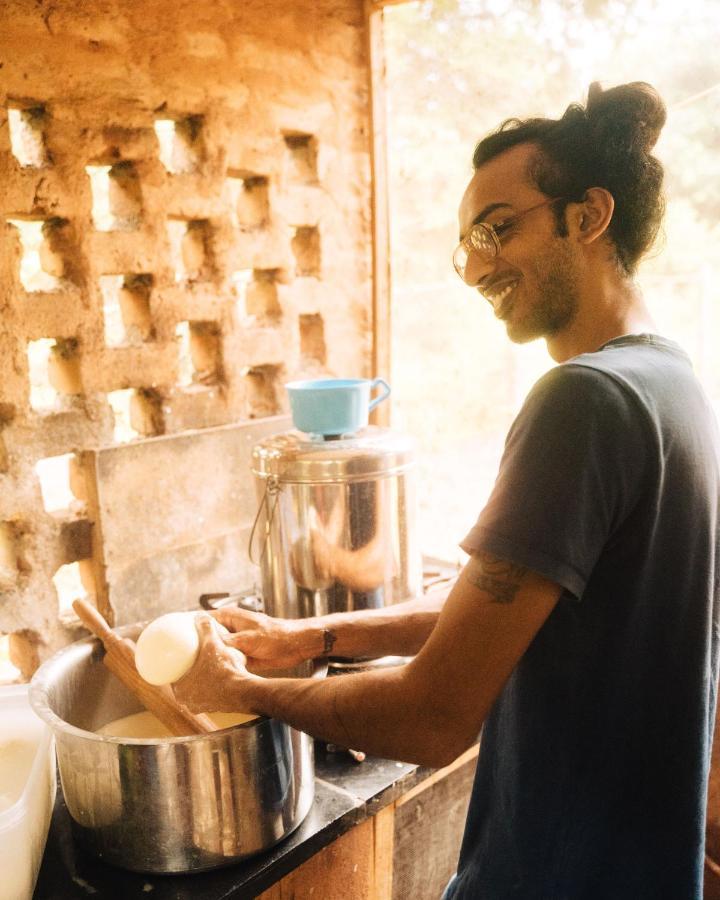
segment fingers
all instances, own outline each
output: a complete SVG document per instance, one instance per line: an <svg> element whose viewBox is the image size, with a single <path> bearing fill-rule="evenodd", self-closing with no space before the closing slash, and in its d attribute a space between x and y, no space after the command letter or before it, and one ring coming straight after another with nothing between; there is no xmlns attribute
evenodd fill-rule
<svg viewBox="0 0 720 900"><path fill-rule="evenodd" d="M200 613L195 616L195 622L200 638L201 644L209 642L216 643L222 643L219 635L215 627L213 618L206 613Z"/></svg>
<svg viewBox="0 0 720 900"><path fill-rule="evenodd" d="M247 610L236 608L224 608L209 611L209 615L215 620L231 631L237 631L244 628L256 626L260 620L260 614Z"/></svg>

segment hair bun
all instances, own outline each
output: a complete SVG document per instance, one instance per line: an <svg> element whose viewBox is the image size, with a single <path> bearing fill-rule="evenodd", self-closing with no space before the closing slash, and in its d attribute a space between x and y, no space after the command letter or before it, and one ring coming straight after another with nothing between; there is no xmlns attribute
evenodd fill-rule
<svg viewBox="0 0 720 900"><path fill-rule="evenodd" d="M666 120L666 107L656 90L646 82L634 82L608 89L604 91L598 81L589 86L586 115L595 139L612 138L616 141L649 153L656 143Z"/></svg>

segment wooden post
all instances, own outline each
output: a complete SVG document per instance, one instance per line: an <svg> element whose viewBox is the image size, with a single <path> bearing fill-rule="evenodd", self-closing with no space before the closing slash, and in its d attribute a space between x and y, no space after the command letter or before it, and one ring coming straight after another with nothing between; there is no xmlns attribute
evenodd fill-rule
<svg viewBox="0 0 720 900"><path fill-rule="evenodd" d="M365 0L365 9L369 90L369 108L371 167L371 220L373 314L372 377L381 376L389 379L391 372L391 281L386 139L385 67L382 5L372 0ZM391 401L380 404L372 415L372 421L379 425L388 425L390 421Z"/></svg>
<svg viewBox="0 0 720 900"><path fill-rule="evenodd" d="M371 900L392 900L393 873L394 833L394 821L395 805L392 804L378 812L373 818L374 829L373 844L373 880Z"/></svg>

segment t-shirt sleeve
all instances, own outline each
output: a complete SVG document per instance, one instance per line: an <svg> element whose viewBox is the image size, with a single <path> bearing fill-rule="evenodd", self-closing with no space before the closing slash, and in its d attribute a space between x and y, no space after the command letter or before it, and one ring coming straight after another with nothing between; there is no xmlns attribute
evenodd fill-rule
<svg viewBox="0 0 720 900"><path fill-rule="evenodd" d="M648 460L648 425L629 391L609 375L582 365L569 363L552 369L533 388L509 432L495 485L490 499L461 545L467 553L483 551L528 567L561 586L580 600L587 582L604 546L631 512L641 492Z"/></svg>

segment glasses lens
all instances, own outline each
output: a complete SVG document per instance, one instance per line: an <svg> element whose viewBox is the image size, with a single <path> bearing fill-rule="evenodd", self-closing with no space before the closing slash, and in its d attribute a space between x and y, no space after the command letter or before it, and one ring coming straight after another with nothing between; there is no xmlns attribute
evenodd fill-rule
<svg viewBox="0 0 720 900"><path fill-rule="evenodd" d="M463 244L459 244L455 250L453 257L453 264L460 277L464 279L468 258L468 253L467 249Z"/></svg>
<svg viewBox="0 0 720 900"><path fill-rule="evenodd" d="M470 254L473 252L486 261L493 258L496 254L498 249L498 242L491 230L481 223L473 227L469 233L457 247L453 256L453 264L460 277L464 280Z"/></svg>
<svg viewBox="0 0 720 900"><path fill-rule="evenodd" d="M492 233L482 224L478 224L472 228L469 235L469 239L472 246L479 253L490 257L494 256L496 252L496 242Z"/></svg>

